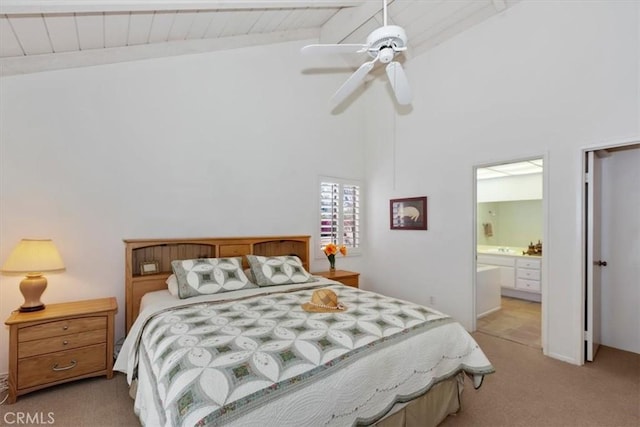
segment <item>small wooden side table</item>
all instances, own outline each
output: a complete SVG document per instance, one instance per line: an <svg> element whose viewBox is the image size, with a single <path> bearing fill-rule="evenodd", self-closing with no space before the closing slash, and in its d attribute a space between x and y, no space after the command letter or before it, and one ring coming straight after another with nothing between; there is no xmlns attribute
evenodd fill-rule
<svg viewBox="0 0 640 427"><path fill-rule="evenodd" d="M359 277L360 273L350 271L342 270L337 270L333 271L327 271L312 273L312 274L321 276L330 279L337 281L345 285L357 288L359 287Z"/></svg>
<svg viewBox="0 0 640 427"><path fill-rule="evenodd" d="M15 403L18 396L37 390L63 383L85 378L104 375L108 378L113 377L114 317L117 310L117 302L114 297L47 305L44 310L33 312L13 312L5 322L10 327L9 364L9 403Z"/></svg>

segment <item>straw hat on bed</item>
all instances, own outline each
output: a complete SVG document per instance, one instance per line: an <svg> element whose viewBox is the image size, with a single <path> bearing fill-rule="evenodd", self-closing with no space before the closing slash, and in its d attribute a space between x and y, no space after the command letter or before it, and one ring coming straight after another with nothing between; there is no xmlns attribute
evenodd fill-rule
<svg viewBox="0 0 640 427"><path fill-rule="evenodd" d="M307 312L322 313L343 311L347 308L343 304L339 302L336 293L329 289L319 289L314 291L311 297L311 301L306 303L302 304L302 308Z"/></svg>

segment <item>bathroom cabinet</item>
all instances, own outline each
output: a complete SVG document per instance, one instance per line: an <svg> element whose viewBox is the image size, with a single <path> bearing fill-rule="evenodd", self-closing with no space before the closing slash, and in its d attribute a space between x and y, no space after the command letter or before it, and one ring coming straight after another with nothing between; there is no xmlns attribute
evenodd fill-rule
<svg viewBox="0 0 640 427"><path fill-rule="evenodd" d="M541 259L526 259L520 258L516 260L516 288L522 290L540 293L541 289Z"/></svg>
<svg viewBox="0 0 640 427"><path fill-rule="evenodd" d="M505 296L540 302L541 300L541 281L542 259L528 256L502 254L498 255L479 253L477 256L477 264L490 265L500 267L500 278L501 294Z"/></svg>

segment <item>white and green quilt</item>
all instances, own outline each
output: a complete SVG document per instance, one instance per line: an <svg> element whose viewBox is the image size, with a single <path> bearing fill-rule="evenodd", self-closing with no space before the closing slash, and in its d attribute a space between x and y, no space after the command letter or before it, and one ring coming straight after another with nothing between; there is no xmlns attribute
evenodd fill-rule
<svg viewBox="0 0 640 427"><path fill-rule="evenodd" d="M260 426L267 425L349 425L375 422L397 402L407 401L424 393L437 382L463 372L476 377L476 385L480 385L482 375L493 372L493 368L477 344L462 326L446 315L426 307L331 282L319 282L312 285L249 290L236 300L233 293L215 295L216 301L182 300L179 305L149 315L153 310L146 309L136 322L115 367L128 373L129 380L138 379L136 409L144 425L185 426L216 425ZM317 287L330 287L348 310L334 313L307 313L300 307Z"/></svg>

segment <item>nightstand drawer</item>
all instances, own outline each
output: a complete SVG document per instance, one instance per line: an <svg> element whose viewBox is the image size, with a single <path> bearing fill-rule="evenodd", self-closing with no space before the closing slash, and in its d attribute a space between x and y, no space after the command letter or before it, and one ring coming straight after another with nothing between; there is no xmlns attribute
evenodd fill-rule
<svg viewBox="0 0 640 427"><path fill-rule="evenodd" d="M104 370L107 368L106 363L106 343L92 346L23 359L18 361L18 389L22 389L37 386Z"/></svg>
<svg viewBox="0 0 640 427"><path fill-rule="evenodd" d="M95 344L105 343L107 339L106 333L106 329L91 331L43 339L24 342L20 343L18 347L18 358L21 359L47 353L64 351Z"/></svg>
<svg viewBox="0 0 640 427"><path fill-rule="evenodd" d="M359 277L357 276L352 276L350 277L344 277L339 279L338 281L345 285L358 288L359 286Z"/></svg>
<svg viewBox="0 0 640 427"><path fill-rule="evenodd" d="M98 317L88 317L64 320L44 323L32 326L25 327L20 329L19 334L18 341L21 342L36 340L58 336L77 333L90 330L107 329L107 316L100 316Z"/></svg>
<svg viewBox="0 0 640 427"><path fill-rule="evenodd" d="M311 274L316 275L339 282L345 285L358 288L359 286L359 277L360 273L343 270L335 270L333 271L316 272Z"/></svg>

